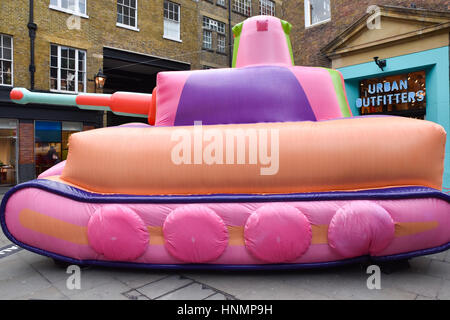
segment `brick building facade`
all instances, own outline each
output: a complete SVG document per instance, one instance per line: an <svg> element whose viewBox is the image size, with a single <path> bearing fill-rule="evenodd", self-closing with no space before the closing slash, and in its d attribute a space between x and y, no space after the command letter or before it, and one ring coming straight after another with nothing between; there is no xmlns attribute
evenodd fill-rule
<svg viewBox="0 0 450 320"><path fill-rule="evenodd" d="M368 8L372 5L387 5L409 7L412 5L419 8L442 11L446 11L450 10L449 4L448 0L360 0L356 1L346 0L329 0L330 7L331 19L326 22L307 27L305 25L305 0L285 0L283 3L284 19L290 22L293 26L291 33L291 39L295 61L297 65L314 66L331 66L331 62L320 50L346 29L366 14Z"/></svg>

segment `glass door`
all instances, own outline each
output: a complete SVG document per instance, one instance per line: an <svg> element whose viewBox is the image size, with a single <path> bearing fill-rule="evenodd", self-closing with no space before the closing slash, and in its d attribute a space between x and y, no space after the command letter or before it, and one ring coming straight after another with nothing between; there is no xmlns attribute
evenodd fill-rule
<svg viewBox="0 0 450 320"><path fill-rule="evenodd" d="M0 118L0 185L3 186L15 185L17 182L17 137L17 120L13 119L6 119Z"/></svg>

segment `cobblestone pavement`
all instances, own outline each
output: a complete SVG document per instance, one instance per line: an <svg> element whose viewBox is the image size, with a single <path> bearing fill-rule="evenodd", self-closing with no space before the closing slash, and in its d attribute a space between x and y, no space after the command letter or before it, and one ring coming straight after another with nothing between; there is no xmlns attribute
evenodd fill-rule
<svg viewBox="0 0 450 320"><path fill-rule="evenodd" d="M329 269L268 272L241 272L207 271L171 272L91 267L81 269L81 288L70 290L67 286L67 279L71 274L66 273L66 269L57 265L51 259L20 249L14 245L0 232L0 299L130 299L135 300L146 299L183 299L192 300L261 299L265 300L288 299L409 299L413 300L450 299L450 250L438 254L410 259L410 268L404 268L389 274L381 273L381 289L369 290L366 285L368 277L365 267L357 265Z"/></svg>

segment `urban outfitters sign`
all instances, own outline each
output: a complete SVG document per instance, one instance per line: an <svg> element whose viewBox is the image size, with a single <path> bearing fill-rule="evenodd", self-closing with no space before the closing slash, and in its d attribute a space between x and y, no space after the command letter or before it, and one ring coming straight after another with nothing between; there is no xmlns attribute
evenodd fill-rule
<svg viewBox="0 0 450 320"><path fill-rule="evenodd" d="M425 75L425 71L420 71L407 74L391 76L382 78L369 79L361 81L360 86L360 97L356 101L356 106L361 109L361 114L380 113L386 113L402 111L425 109L426 98Z"/></svg>

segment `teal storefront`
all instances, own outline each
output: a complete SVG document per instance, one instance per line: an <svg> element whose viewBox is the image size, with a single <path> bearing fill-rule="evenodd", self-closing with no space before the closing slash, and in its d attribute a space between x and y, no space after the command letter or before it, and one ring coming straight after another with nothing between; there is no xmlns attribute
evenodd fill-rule
<svg viewBox="0 0 450 320"><path fill-rule="evenodd" d="M402 75L408 74L412 72L421 71L425 71L426 97L426 107L424 114L425 120L432 121L441 125L447 132L450 136L450 101L449 46L445 46L428 50L384 59L386 62L386 66L383 71L374 61L337 68L342 74L344 78L349 103L354 115L360 115L363 109L357 107L361 105L361 92L360 88L364 80L369 79L384 78L389 76ZM445 192L450 192L450 139L447 137L445 161L444 182L443 186Z"/></svg>

